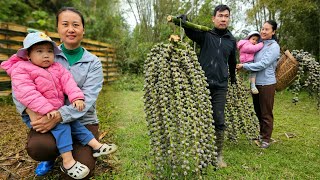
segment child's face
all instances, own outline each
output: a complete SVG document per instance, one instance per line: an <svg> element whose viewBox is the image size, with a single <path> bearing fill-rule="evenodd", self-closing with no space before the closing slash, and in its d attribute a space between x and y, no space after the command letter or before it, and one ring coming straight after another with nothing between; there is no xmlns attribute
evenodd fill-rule
<svg viewBox="0 0 320 180"><path fill-rule="evenodd" d="M53 45L49 42L48 42L41 44L37 44L33 45L29 51L28 55L31 60L32 63L36 65L41 67L46 68L50 66L54 63L54 52Z"/></svg>
<svg viewBox="0 0 320 180"><path fill-rule="evenodd" d="M251 36L249 40L252 44L257 44L258 40L259 40L259 37L257 36Z"/></svg>

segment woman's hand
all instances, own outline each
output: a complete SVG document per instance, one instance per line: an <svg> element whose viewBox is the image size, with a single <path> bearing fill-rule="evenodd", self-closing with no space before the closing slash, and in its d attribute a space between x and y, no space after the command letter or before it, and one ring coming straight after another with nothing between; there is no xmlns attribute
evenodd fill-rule
<svg viewBox="0 0 320 180"><path fill-rule="evenodd" d="M39 114L33 111L28 108L27 107L26 112L29 116L32 123L32 121L35 121L42 118L42 115Z"/></svg>
<svg viewBox="0 0 320 180"><path fill-rule="evenodd" d="M31 123L30 123L34 130L41 133L45 133L49 131L53 128L59 123L62 121L61 115L60 112L56 113L56 116L49 120L47 116L42 116L32 120L31 119ZM29 115L30 116L29 112L27 110L27 112ZM30 111L33 113L35 112Z"/></svg>
<svg viewBox="0 0 320 180"><path fill-rule="evenodd" d="M237 64L236 67L237 70L241 70L243 68L243 64Z"/></svg>

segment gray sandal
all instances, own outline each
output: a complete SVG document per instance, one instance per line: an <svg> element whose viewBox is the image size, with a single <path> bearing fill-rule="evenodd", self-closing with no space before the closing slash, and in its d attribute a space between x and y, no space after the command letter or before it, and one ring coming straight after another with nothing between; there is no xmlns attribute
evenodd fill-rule
<svg viewBox="0 0 320 180"><path fill-rule="evenodd" d="M114 144L103 144L99 149L95 150L93 150L93 157L98 157L102 155L107 155L112 153L116 151L117 150L117 146Z"/></svg>
<svg viewBox="0 0 320 180"><path fill-rule="evenodd" d="M74 179L82 179L86 177L89 173L90 172L89 168L85 165L81 164L80 162L76 161L76 162L71 168L67 169L63 167L63 165L60 166L61 171L62 171Z"/></svg>

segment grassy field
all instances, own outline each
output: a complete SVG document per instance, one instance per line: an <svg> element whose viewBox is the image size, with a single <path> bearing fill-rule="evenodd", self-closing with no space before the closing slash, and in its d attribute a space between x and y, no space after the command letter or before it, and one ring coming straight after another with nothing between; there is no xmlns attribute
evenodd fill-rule
<svg viewBox="0 0 320 180"><path fill-rule="evenodd" d="M275 119L273 137L275 141L268 149L263 150L258 148L255 144L242 138L238 143L226 142L224 154L229 167L215 171L210 167L203 179L320 179L320 139L320 114L316 107L316 102L306 94L300 95L300 102L295 105L291 103L292 96L290 92L281 92L276 94L274 110L274 115ZM96 177L96 179L133 179L137 180L158 178L153 175L151 160L149 153L149 142L148 131L146 125L146 120L144 119L142 81L136 80L130 83L128 79L104 88L99 98L98 108L102 129L110 129L112 133L112 141L118 145L119 149L114 157L116 163L113 171Z"/></svg>

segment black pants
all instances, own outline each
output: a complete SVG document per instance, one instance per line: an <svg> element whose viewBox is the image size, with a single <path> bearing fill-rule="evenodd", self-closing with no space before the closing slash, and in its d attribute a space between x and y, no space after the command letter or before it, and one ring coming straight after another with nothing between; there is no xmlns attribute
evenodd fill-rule
<svg viewBox="0 0 320 180"><path fill-rule="evenodd" d="M216 89L210 88L211 103L212 105L213 116L215 128L216 131L221 130L223 131L226 128L225 123L225 109L226 99L227 89Z"/></svg>

